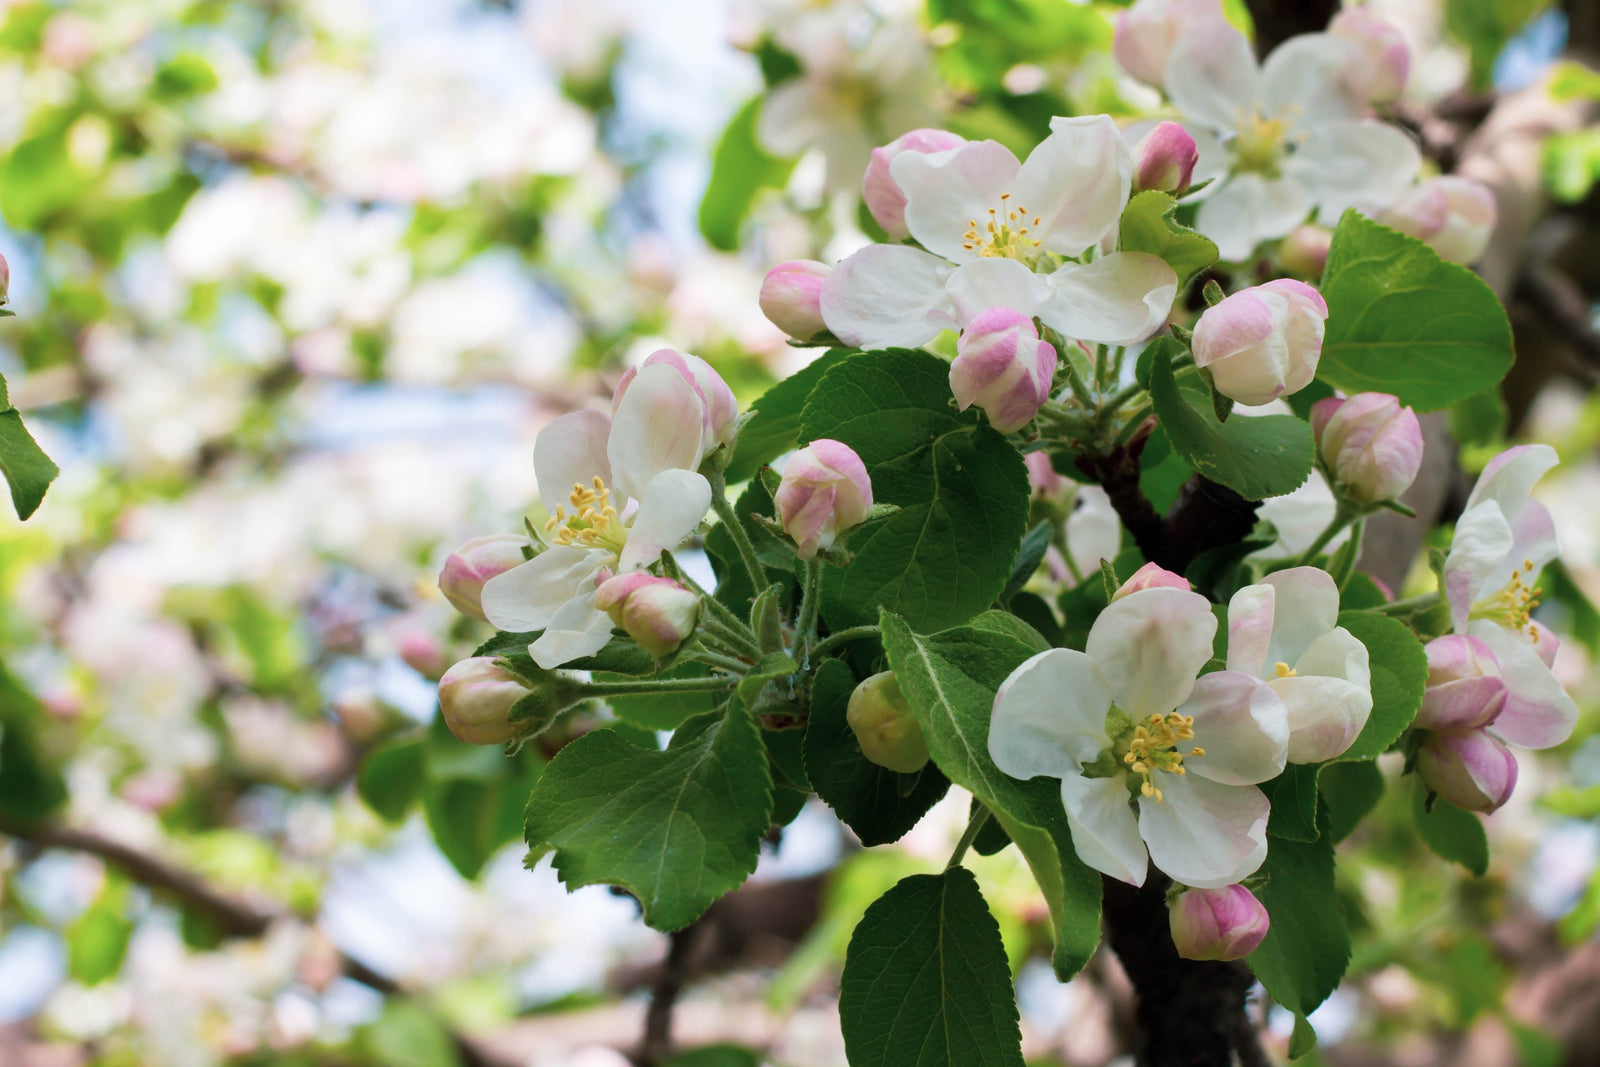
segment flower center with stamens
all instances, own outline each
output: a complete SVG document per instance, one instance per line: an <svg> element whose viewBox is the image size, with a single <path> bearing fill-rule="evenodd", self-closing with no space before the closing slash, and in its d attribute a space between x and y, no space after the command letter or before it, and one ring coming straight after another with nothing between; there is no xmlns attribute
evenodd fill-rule
<svg viewBox="0 0 1600 1067"><path fill-rule="evenodd" d="M1003 193L1000 208L990 208L985 220L971 219L963 241L963 248L985 258L1012 258L1031 266L1041 255L1042 241L1030 235L1042 225L1042 218L1037 216L1030 217L1026 206L1009 204L1011 193Z"/></svg>
<svg viewBox="0 0 1600 1067"><path fill-rule="evenodd" d="M1133 774L1141 778L1140 793L1158 803L1163 801L1163 792L1156 782L1157 771L1181 776L1186 773L1184 759L1204 756L1204 749L1195 745L1188 754L1177 751L1178 743L1194 739L1193 717L1180 715L1175 711L1164 716L1151 714L1146 723L1134 726L1122 761Z"/></svg>
<svg viewBox="0 0 1600 1067"><path fill-rule="evenodd" d="M1491 595L1477 602L1470 612L1470 619L1487 619L1515 632L1528 632L1532 611L1539 605L1542 589L1531 585L1534 575L1534 565L1531 559L1524 559L1522 567L1514 569L1506 585Z"/></svg>
<svg viewBox="0 0 1600 1067"><path fill-rule="evenodd" d="M609 502L609 490L600 476L594 476L591 488L575 483L569 498L570 512L558 505L554 514L546 523L545 530L551 544L587 548L600 548L619 553L626 543L627 531L617 511Z"/></svg>
<svg viewBox="0 0 1600 1067"><path fill-rule="evenodd" d="M1287 134L1287 123L1281 119L1268 119L1256 112L1241 121L1232 146L1235 171L1260 173L1273 178L1278 174Z"/></svg>
<svg viewBox="0 0 1600 1067"><path fill-rule="evenodd" d="M1279 679L1297 677L1297 671L1284 662L1280 661L1274 664L1272 677Z"/></svg>

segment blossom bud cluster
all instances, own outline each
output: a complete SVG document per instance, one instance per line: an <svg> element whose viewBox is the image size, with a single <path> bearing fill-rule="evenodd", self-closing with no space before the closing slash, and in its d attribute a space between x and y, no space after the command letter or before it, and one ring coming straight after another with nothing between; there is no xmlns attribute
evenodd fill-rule
<svg viewBox="0 0 1600 1067"><path fill-rule="evenodd" d="M1317 402L1311 410L1311 423L1324 464L1338 488L1360 507L1398 498L1409 488L1419 472L1424 450L1420 422L1411 407L1402 407L1396 397L1382 393L1359 393L1347 398L1329 397Z"/></svg>
<svg viewBox="0 0 1600 1067"><path fill-rule="evenodd" d="M808 561L833 546L839 534L865 521L873 506L872 485L864 464L854 450L836 440L818 439L795 452L786 462L774 500L780 525L795 542L799 557Z"/></svg>
<svg viewBox="0 0 1600 1067"><path fill-rule="evenodd" d="M1469 634L1452 634L1437 638L1426 646L1429 670L1427 688L1413 725L1427 732L1416 754L1416 767L1425 784L1442 798L1471 811L1491 812L1502 806L1513 792L1517 778L1517 762L1508 745L1494 733L1494 725L1505 709L1509 693L1497 656L1481 638ZM1546 654L1553 660L1553 638L1542 643Z"/></svg>

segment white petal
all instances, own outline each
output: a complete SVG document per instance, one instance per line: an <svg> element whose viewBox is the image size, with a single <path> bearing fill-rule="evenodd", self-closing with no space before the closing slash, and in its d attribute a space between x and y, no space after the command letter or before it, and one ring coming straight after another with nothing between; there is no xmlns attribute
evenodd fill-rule
<svg viewBox="0 0 1600 1067"><path fill-rule="evenodd" d="M1083 653L1059 648L1037 654L1017 667L1001 686L995 698L987 746L996 767L1013 778L1026 779L1038 776L1069 777L1112 744L1104 729L1111 702L1110 692L1093 660Z"/></svg>
<svg viewBox="0 0 1600 1067"><path fill-rule="evenodd" d="M1160 783L1165 795L1160 804L1142 796L1139 800L1139 829L1155 866L1182 884L1200 888L1220 888L1243 880L1259 868L1267 852L1266 827L1271 805L1258 787L1223 785L1195 775L1162 775Z"/></svg>
<svg viewBox="0 0 1600 1067"><path fill-rule="evenodd" d="M969 321L984 311L999 307L1006 307L1032 318L1050 297L1053 290L1048 279L1035 273L1017 260L989 257L962 264L947 278L946 291L959 323L964 328Z"/></svg>
<svg viewBox="0 0 1600 1067"><path fill-rule="evenodd" d="M1336 627L1339 608L1339 592L1330 574L1315 567L1296 567L1274 572L1263 578L1263 583L1271 586L1275 591L1272 637L1267 653L1266 667L1270 669L1279 661L1293 667L1312 644Z"/></svg>
<svg viewBox="0 0 1600 1067"><path fill-rule="evenodd" d="M1012 191L1020 165L1011 151L993 140L971 142L944 152L928 154L904 151L891 162L890 173L907 198L905 223L913 237L929 251L958 263L977 258L976 252L963 248L968 230L973 223L981 231L990 217L989 210L1002 208L1001 194Z"/></svg>
<svg viewBox="0 0 1600 1067"><path fill-rule="evenodd" d="M612 562L613 556L605 551L567 546L556 546L546 550L531 560L493 577L483 585L481 604L486 617L497 629L512 632L525 632L545 628L559 609L587 586L592 589L595 570Z"/></svg>
<svg viewBox="0 0 1600 1067"><path fill-rule="evenodd" d="M1089 779L1074 774L1062 779L1061 792L1074 847L1080 859L1094 869L1133 885L1142 885L1147 873L1147 854L1129 798L1125 776L1117 775L1109 778Z"/></svg>
<svg viewBox="0 0 1600 1067"><path fill-rule="evenodd" d="M822 287L820 302L822 316L830 331L844 343L866 349L921 346L956 323L945 289L952 267L935 255L906 246L875 244L858 251L836 266Z"/></svg>
<svg viewBox="0 0 1600 1067"><path fill-rule="evenodd" d="M639 508L631 524L619 564L621 571L637 569L655 562L662 551L676 549L700 524L711 504L711 489L706 479L695 471L667 470L655 476L645 489Z"/></svg>
<svg viewBox="0 0 1600 1067"><path fill-rule="evenodd" d="M1270 646L1275 608L1275 588L1264 583L1243 587L1230 599L1227 612L1228 634L1226 665L1229 671L1241 671L1261 678L1271 670L1267 657Z"/></svg>
<svg viewBox="0 0 1600 1067"><path fill-rule="evenodd" d="M1294 36L1276 47L1263 63L1261 71L1261 99L1268 110L1277 112L1299 130L1333 120L1355 118L1360 108L1338 87L1347 65L1361 60L1352 42L1320 32Z"/></svg>
<svg viewBox="0 0 1600 1067"><path fill-rule="evenodd" d="M1113 560L1121 548L1121 523L1108 495L1099 485L1080 485L1073 496L1073 509L1065 524L1067 545L1079 574L1088 575L1098 572L1101 560Z"/></svg>
<svg viewBox="0 0 1600 1067"><path fill-rule="evenodd" d="M571 661L600 651L610 640L613 628L609 616L593 607L594 595L593 590L570 601L558 611L543 634L529 646L530 655L541 668L553 669Z"/></svg>
<svg viewBox="0 0 1600 1067"><path fill-rule="evenodd" d="M1149 336L1166 322L1177 289L1177 278L1170 265L1157 256L1144 253L1123 252L1109 254L1087 265L1066 264L1049 276L1053 292L1046 306L1039 311L1040 319L1072 339L1125 345Z"/></svg>
<svg viewBox="0 0 1600 1067"><path fill-rule="evenodd" d="M1029 236L1043 241L1045 250L1068 256L1077 256L1116 226L1129 197L1132 168L1130 150L1108 115L1069 118L1057 117L1051 120L1052 133L1033 150L1017 175L1012 202L1025 209L1029 227L1036 216L1042 222Z"/></svg>
<svg viewBox="0 0 1600 1067"><path fill-rule="evenodd" d="M697 470L703 456L705 407L693 384L669 364L643 365L615 411L607 450L616 485L627 497L638 501L656 474L669 469ZM612 504L620 509L622 503L613 500Z"/></svg>
<svg viewBox="0 0 1600 1067"><path fill-rule="evenodd" d="M1528 498L1534 484L1560 461L1551 445L1533 444L1510 448L1491 459L1469 495L1466 507L1470 508L1483 500L1495 500L1507 517L1516 516Z"/></svg>
<svg viewBox="0 0 1600 1067"><path fill-rule="evenodd" d="M612 474L606 451L612 418L600 411L582 410L560 416L543 428L536 437L534 456L535 475L541 499L547 511L553 515L558 506L570 509L569 496L576 485L591 487L592 479L597 476L609 487L612 483Z"/></svg>
<svg viewBox="0 0 1600 1067"><path fill-rule="evenodd" d="M1375 121L1335 121L1307 128L1303 141L1284 164L1284 175L1305 190L1319 209L1319 219L1325 226L1335 226L1345 210L1352 207L1374 216L1399 200L1415 181L1421 162L1420 151L1408 135L1392 125Z"/></svg>
<svg viewBox="0 0 1600 1067"><path fill-rule="evenodd" d="M1340 756L1352 744L1367 722L1374 704L1371 691L1369 654L1365 646L1344 628L1337 627L1313 643L1305 654L1294 665L1296 676L1268 681L1287 709L1290 732L1288 756L1291 763L1318 763Z"/></svg>
<svg viewBox="0 0 1600 1067"><path fill-rule="evenodd" d="M1249 785L1277 777L1285 766L1289 741L1289 726L1285 708L1271 687L1252 674L1229 670L1204 675L1197 681L1188 701L1178 709L1180 714L1194 717L1194 744L1204 749L1204 754L1186 759L1184 765L1190 773L1227 785ZM1172 775L1157 774L1157 785L1164 790Z"/></svg>
<svg viewBox="0 0 1600 1067"><path fill-rule="evenodd" d="M1219 17L1196 21L1181 35L1168 58L1165 75L1165 86L1171 102L1183 116L1219 131L1234 132L1242 120L1254 112L1260 95L1259 73L1250 42L1236 29Z"/></svg>
<svg viewBox="0 0 1600 1067"><path fill-rule="evenodd" d="M1488 580L1503 567L1514 544L1513 532L1498 503L1491 498L1467 507L1457 522L1451 546L1445 562L1445 590L1452 615L1453 627L1458 632L1465 631L1470 607L1488 587Z"/></svg>
<svg viewBox="0 0 1600 1067"><path fill-rule="evenodd" d="M1212 656L1212 641L1217 623L1204 596L1172 587L1144 589L1111 602L1095 621L1086 640L1086 653L1094 660L1108 684L1117 705L1136 720L1172 711L1188 697L1200 670Z"/></svg>
<svg viewBox="0 0 1600 1067"><path fill-rule="evenodd" d="M1488 620L1474 620L1467 631L1485 642L1496 656L1507 691L1505 707L1489 725L1490 732L1512 744L1531 749L1541 749L1560 744L1571 735L1579 714L1576 705L1539 656L1531 640L1521 633L1510 633Z"/></svg>
<svg viewBox="0 0 1600 1067"><path fill-rule="evenodd" d="M1284 236L1305 220L1313 205L1310 197L1298 183L1285 180L1269 180L1255 173L1242 173L1234 176L1199 206L1195 227L1217 244L1220 260L1236 262L1246 259L1260 242Z"/></svg>

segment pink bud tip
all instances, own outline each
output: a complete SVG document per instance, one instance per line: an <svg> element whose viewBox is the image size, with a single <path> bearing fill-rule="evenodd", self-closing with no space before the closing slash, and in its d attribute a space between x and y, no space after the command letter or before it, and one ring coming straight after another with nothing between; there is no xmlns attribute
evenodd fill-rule
<svg viewBox="0 0 1600 1067"><path fill-rule="evenodd" d="M598 585L594 601L595 607L604 612L645 650L658 658L674 651L693 633L700 611L700 598L675 580L639 571L633 571L607 578Z"/></svg>
<svg viewBox="0 0 1600 1067"><path fill-rule="evenodd" d="M1413 724L1427 730L1467 729L1487 725L1500 713L1508 696L1498 661L1491 649L1477 637L1463 634L1450 634L1435 639L1427 644L1428 678L1422 703Z"/></svg>
<svg viewBox="0 0 1600 1067"><path fill-rule="evenodd" d="M906 195L890 173L890 165L895 158L905 152L932 154L955 148L965 143L965 139L951 132L935 129L922 128L909 131L888 144L874 149L864 175L862 189L863 199L871 215L894 241L903 241L909 234L904 218L907 201Z"/></svg>
<svg viewBox="0 0 1600 1067"><path fill-rule="evenodd" d="M481 605L483 585L490 579L527 561L522 549L531 543L525 536L504 534L481 537L469 542L447 557L438 578L439 588L455 609L464 615L482 621L487 621Z"/></svg>
<svg viewBox="0 0 1600 1067"><path fill-rule="evenodd" d="M1114 595L1113 600L1147 589L1160 588L1177 588L1189 592L1192 586L1184 577L1151 562L1145 564L1120 586Z"/></svg>
<svg viewBox="0 0 1600 1067"><path fill-rule="evenodd" d="M981 312L970 322L957 343L958 354L949 371L950 386L962 411L976 404L986 413L993 428L1005 434L1018 430L1032 420L1047 399L1058 358L1053 346L1040 340L1031 318L1009 308L997 307Z"/></svg>
<svg viewBox="0 0 1600 1067"><path fill-rule="evenodd" d="M1409 488L1420 470L1424 446L1420 422L1411 407L1402 407L1396 397L1382 393L1357 393L1334 407L1321 400L1313 409L1312 421L1324 462L1338 484L1355 502L1367 505L1397 498Z"/></svg>
<svg viewBox="0 0 1600 1067"><path fill-rule="evenodd" d="M1442 798L1468 810L1488 813L1496 810L1508 800L1514 790L1517 778L1517 765L1514 755L1505 744L1480 728L1432 733L1416 755L1416 767L1425 784Z"/></svg>
<svg viewBox="0 0 1600 1067"><path fill-rule="evenodd" d="M1397 204L1382 215L1381 222L1428 243L1443 259L1464 264L1475 262L1484 252L1495 228L1498 213L1495 196L1488 186L1472 178L1444 175L1420 183Z"/></svg>
<svg viewBox="0 0 1600 1067"><path fill-rule="evenodd" d="M866 521L873 504L871 480L861 459L849 446L832 439L817 439L793 454L786 463L774 501L780 523L797 545L797 552L802 559L813 559L818 552L833 545L839 533Z"/></svg>
<svg viewBox="0 0 1600 1067"><path fill-rule="evenodd" d="M1187 959L1224 961L1241 959L1256 950L1270 929L1270 917L1261 902L1243 885L1234 884L1217 889L1187 889L1172 902L1168 912L1172 937L1180 957Z"/></svg>
<svg viewBox="0 0 1600 1067"><path fill-rule="evenodd" d="M1232 294L1202 314L1194 329L1192 343L1196 366L1210 368L1216 388L1224 395L1246 406L1260 406L1304 388L1314 377L1320 357L1328 306L1315 288L1293 279L1279 279Z"/></svg>
<svg viewBox="0 0 1600 1067"><path fill-rule="evenodd" d="M529 692L519 679L499 665L493 656L467 658L455 664L445 672L439 683L439 696L442 715L452 733L464 743L485 745L506 743L519 734L519 728L507 720L511 707Z"/></svg>
<svg viewBox="0 0 1600 1067"><path fill-rule="evenodd" d="M807 340L823 332L826 328L820 305L822 287L832 269L821 262L806 260L793 260L779 264L767 273L759 293L759 304L766 317L790 336L800 340Z"/></svg>
<svg viewBox="0 0 1600 1067"><path fill-rule="evenodd" d="M614 415L620 406L624 396L642 368L659 364L667 365L677 371L693 389L702 407L704 419L703 445L707 451L719 443L730 443L737 428L738 404L733 392L716 370L699 357L669 349L658 349L637 366L628 368L621 377L614 392L612 408Z"/></svg>
<svg viewBox="0 0 1600 1067"><path fill-rule="evenodd" d="M1157 190L1180 195L1189 188L1198 158L1198 150L1194 139L1183 126L1175 122L1163 121L1145 135L1134 149L1135 185L1136 190Z"/></svg>

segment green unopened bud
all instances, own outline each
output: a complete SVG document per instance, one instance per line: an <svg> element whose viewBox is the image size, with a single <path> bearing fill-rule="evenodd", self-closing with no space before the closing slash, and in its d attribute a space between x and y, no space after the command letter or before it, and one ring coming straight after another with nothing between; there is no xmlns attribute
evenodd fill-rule
<svg viewBox="0 0 1600 1067"><path fill-rule="evenodd" d="M584 699L584 683L557 672L543 672L533 684L504 667L495 657L481 656L460 661L447 670L439 682L440 707L447 726L458 739L469 744L502 744L538 733L550 725L560 712Z"/></svg>
<svg viewBox="0 0 1600 1067"><path fill-rule="evenodd" d="M847 709L847 719L866 758L876 764L900 773L911 773L919 770L929 761L929 753L920 726L900 688L893 671L878 673L860 683L851 695Z"/></svg>

